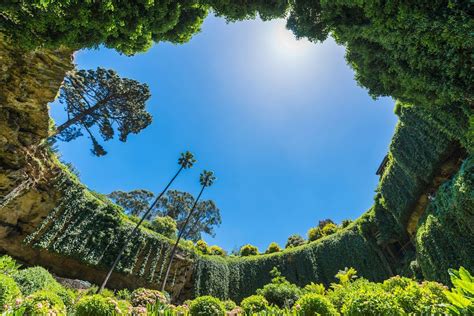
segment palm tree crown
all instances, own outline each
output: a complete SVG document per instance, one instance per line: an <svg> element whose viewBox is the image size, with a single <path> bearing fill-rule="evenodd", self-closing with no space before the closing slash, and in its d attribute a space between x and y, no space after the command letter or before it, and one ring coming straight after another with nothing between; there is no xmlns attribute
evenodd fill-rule
<svg viewBox="0 0 474 316"><path fill-rule="evenodd" d="M191 152L187 151L183 153L181 153L181 157L178 160L178 164L182 166L182 168L186 169L191 168L196 161L193 154Z"/></svg>
<svg viewBox="0 0 474 316"><path fill-rule="evenodd" d="M211 171L203 170L203 171L200 176L200 184L205 187L208 187L212 185L216 179L213 172Z"/></svg>

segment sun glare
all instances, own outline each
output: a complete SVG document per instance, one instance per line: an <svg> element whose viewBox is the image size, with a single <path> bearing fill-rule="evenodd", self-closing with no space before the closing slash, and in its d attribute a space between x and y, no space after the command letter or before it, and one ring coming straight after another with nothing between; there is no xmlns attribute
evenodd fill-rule
<svg viewBox="0 0 474 316"><path fill-rule="evenodd" d="M277 27L273 28L272 41L273 45L272 49L276 57L284 59L299 59L303 57L307 56L311 49L314 44L305 39L300 39L298 40L290 30L286 29L285 25L279 23Z"/></svg>

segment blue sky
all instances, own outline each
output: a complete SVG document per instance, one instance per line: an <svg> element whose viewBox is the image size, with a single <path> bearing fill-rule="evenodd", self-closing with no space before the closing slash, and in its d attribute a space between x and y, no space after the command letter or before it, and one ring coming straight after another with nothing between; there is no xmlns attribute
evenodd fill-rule
<svg viewBox="0 0 474 316"><path fill-rule="evenodd" d="M153 124L137 135L131 135L126 144L115 140L104 143L108 156L97 158L90 153L90 141L84 137L73 142L58 145L64 160L73 163L80 172L82 181L92 189L103 193L141 188L159 192L176 170L179 153L189 149L199 160L193 169L185 172L172 187L197 195L199 188L198 177L202 169L213 170L218 178L214 186L205 192L203 198L215 200L220 209L223 220L215 238L205 236L205 240L231 250L246 243L256 244L262 252L273 240L283 246L288 236L294 233L303 235L321 219L331 218L338 222L346 218L355 219L371 206L378 179L375 172L387 150L396 122L392 99L384 98L375 101L353 80L354 74L344 61L344 48L330 40L317 44L295 40L282 20L263 22L259 20L227 24L223 19L208 17L201 31L189 43L179 46L161 43L144 53L129 58L107 49L76 52L75 61L78 68L112 67L122 76L149 84L152 94L147 106L154 119ZM64 111L60 105L51 104L52 117L59 123L65 121Z"/></svg>

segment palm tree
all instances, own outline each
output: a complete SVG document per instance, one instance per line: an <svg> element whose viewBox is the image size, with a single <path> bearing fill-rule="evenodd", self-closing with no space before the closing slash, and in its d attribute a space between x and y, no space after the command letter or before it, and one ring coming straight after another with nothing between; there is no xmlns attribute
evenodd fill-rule
<svg viewBox="0 0 474 316"><path fill-rule="evenodd" d="M188 151L184 152L186 153L181 153L178 163L180 167L174 176L163 190L157 197L147 210L142 216L140 220L132 231L127 237L124 242L122 247L119 251L101 286L96 293L100 293L105 287L113 271L120 260L122 256L124 251L128 245L128 243L132 238L138 230L140 226L146 218L156 205L161 198L171 185L178 176L183 169L188 169L192 167L196 161L192 153Z"/></svg>
<svg viewBox="0 0 474 316"><path fill-rule="evenodd" d="M199 200L205 188L209 187L213 184L216 179L212 171L203 170L203 171L200 175L200 179L201 189L198 196L193 205L183 225L180 230L176 241L171 251L170 256L161 289L161 291L164 291L170 271L173 259L176 254L177 249L180 241L182 237L189 222L193 215Z"/></svg>

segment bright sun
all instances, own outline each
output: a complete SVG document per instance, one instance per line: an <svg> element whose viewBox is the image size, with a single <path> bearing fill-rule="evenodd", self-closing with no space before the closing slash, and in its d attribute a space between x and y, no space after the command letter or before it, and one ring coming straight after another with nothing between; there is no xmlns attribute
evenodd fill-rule
<svg viewBox="0 0 474 316"><path fill-rule="evenodd" d="M291 31L287 30L284 24L280 23L273 29L272 40L273 45L272 49L276 56L282 59L299 59L303 57L307 56L314 44L305 39L297 40Z"/></svg>

